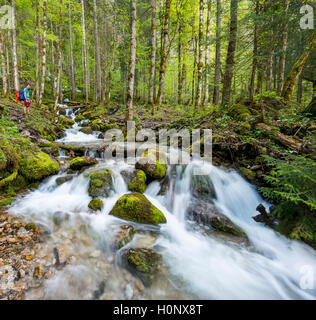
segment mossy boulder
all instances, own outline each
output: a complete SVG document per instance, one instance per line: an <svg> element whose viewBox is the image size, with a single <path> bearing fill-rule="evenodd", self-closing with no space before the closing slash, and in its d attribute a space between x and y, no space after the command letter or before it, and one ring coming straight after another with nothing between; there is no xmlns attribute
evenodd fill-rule
<svg viewBox="0 0 316 320"><path fill-rule="evenodd" d="M70 169L75 170L81 170L82 168L86 168L94 165L98 163L98 162L95 158L89 157L76 157L78 158L74 158L70 163Z"/></svg>
<svg viewBox="0 0 316 320"><path fill-rule="evenodd" d="M97 119L97 120L92 121L91 125L91 129L94 131L101 131L102 126L103 124L101 120Z"/></svg>
<svg viewBox="0 0 316 320"><path fill-rule="evenodd" d="M102 209L103 207L103 201L99 199L93 199L93 201L92 199L88 205L88 207L94 211L98 211Z"/></svg>
<svg viewBox="0 0 316 320"><path fill-rule="evenodd" d="M80 129L81 132L87 134L93 134L93 130L89 127L84 127Z"/></svg>
<svg viewBox="0 0 316 320"><path fill-rule="evenodd" d="M79 121L85 120L85 116L83 114L79 114L75 119L76 122L81 122Z"/></svg>
<svg viewBox="0 0 316 320"><path fill-rule="evenodd" d="M20 157L17 152L16 150L9 141L8 139L4 138L0 138L0 179L1 177L1 172L8 171L12 171L17 167Z"/></svg>
<svg viewBox="0 0 316 320"><path fill-rule="evenodd" d="M231 106L230 105L228 112L229 115L235 119L241 121L246 121L250 119L251 114L248 108L245 106L241 104L235 104Z"/></svg>
<svg viewBox="0 0 316 320"><path fill-rule="evenodd" d="M239 237L247 238L247 234L240 228L234 224L231 220L226 217L222 216L215 216L210 219L209 223L215 230L230 234Z"/></svg>
<svg viewBox="0 0 316 320"><path fill-rule="evenodd" d="M239 170L242 176L244 176L248 181L252 182L254 181L256 177L256 173L250 169L248 169L243 167L242 166Z"/></svg>
<svg viewBox="0 0 316 320"><path fill-rule="evenodd" d="M208 175L193 175L192 173L191 187L191 191L193 195L197 198L212 199L216 199L216 194L215 189L213 183L211 179Z"/></svg>
<svg viewBox="0 0 316 320"><path fill-rule="evenodd" d="M125 220L146 224L154 224L154 225L166 223L166 219L163 213L150 202L143 194L139 193L131 193L123 196L117 201L113 209L111 210L110 215L112 215Z"/></svg>
<svg viewBox="0 0 316 320"><path fill-rule="evenodd" d="M144 171L149 178L155 180L155 179L159 179L159 180L165 177L167 170L167 158L165 154L158 150L150 149L146 151L145 151L141 158L136 162L136 168Z"/></svg>
<svg viewBox="0 0 316 320"><path fill-rule="evenodd" d="M16 198L4 198L6 199L1 199L0 202L0 207L8 206L9 205L16 200L14 199Z"/></svg>
<svg viewBox="0 0 316 320"><path fill-rule="evenodd" d="M61 177L60 177L56 179L56 184L59 186L63 184L72 180L73 178L73 176L69 175Z"/></svg>
<svg viewBox="0 0 316 320"><path fill-rule="evenodd" d="M58 124L62 125L65 128L72 128L72 127L75 123L76 122L64 116L59 116L58 120Z"/></svg>
<svg viewBox="0 0 316 320"><path fill-rule="evenodd" d="M84 155L85 151L84 147L79 147L67 145L59 145L60 149L62 149L68 151L69 153L74 152L72 153L76 155L74 156L79 156L79 157Z"/></svg>
<svg viewBox="0 0 316 320"><path fill-rule="evenodd" d="M154 251L150 249L144 248L140 248L134 249L135 248L130 248L122 251L122 260L124 265L127 269L138 277L143 283L147 288L154 282L158 275L162 264L162 260L161 256Z"/></svg>
<svg viewBox="0 0 316 320"><path fill-rule="evenodd" d="M141 170L138 170L128 186L128 189L133 192L135 192L144 193L146 190L146 182L147 178L145 172Z"/></svg>
<svg viewBox="0 0 316 320"><path fill-rule="evenodd" d="M27 180L32 181L38 181L42 179L51 175L57 174L58 170L59 170L59 166L58 162L50 158L50 156L45 153L39 152L34 155L28 155L20 161L20 169L19 169L21 173Z"/></svg>
<svg viewBox="0 0 316 320"><path fill-rule="evenodd" d="M101 170L95 171L90 174L90 183L88 192L91 197L109 197L111 193L114 189L113 179L112 178L112 174L110 170L106 169L107 170Z"/></svg>

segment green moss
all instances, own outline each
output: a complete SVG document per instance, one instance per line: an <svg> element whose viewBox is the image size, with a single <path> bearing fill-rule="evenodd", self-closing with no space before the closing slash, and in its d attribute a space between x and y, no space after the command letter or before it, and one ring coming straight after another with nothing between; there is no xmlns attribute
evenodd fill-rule
<svg viewBox="0 0 316 320"><path fill-rule="evenodd" d="M128 186L128 189L131 191L135 192L144 193L146 190L146 182L147 178L145 172L141 170L138 170L136 173L135 177L132 180Z"/></svg>
<svg viewBox="0 0 316 320"><path fill-rule="evenodd" d="M213 228L219 231L231 234L235 236L247 238L247 234L240 228L227 218L225 217L218 217L220 216L212 218L210 222L210 223Z"/></svg>
<svg viewBox="0 0 316 320"><path fill-rule="evenodd" d="M74 158L70 163L70 169L75 170L79 170L85 167L88 167L97 164L98 162L95 158L85 157L76 157L78 158Z"/></svg>
<svg viewBox="0 0 316 320"><path fill-rule="evenodd" d="M107 169L108 170L99 170L91 173L90 176L90 183L88 192L91 197L109 197L112 190L114 190L112 175L111 171Z"/></svg>
<svg viewBox="0 0 316 320"><path fill-rule="evenodd" d="M253 171L249 169L243 167L239 169L242 176L244 176L247 180L252 181L256 178L256 173Z"/></svg>
<svg viewBox="0 0 316 320"><path fill-rule="evenodd" d="M241 104L235 104L231 106L230 105L228 112L228 114L236 120L245 121L249 120L251 114L248 108Z"/></svg>
<svg viewBox="0 0 316 320"><path fill-rule="evenodd" d="M163 213L157 208L143 195L139 193L133 193L131 194L127 194L121 197L116 203L110 214L122 219L130 221L146 224L161 224L166 223L166 219Z"/></svg>
<svg viewBox="0 0 316 320"><path fill-rule="evenodd" d="M103 207L103 201L99 199L95 199L91 200L88 206L91 209L95 211L98 211L102 209Z"/></svg>
<svg viewBox="0 0 316 320"><path fill-rule="evenodd" d="M57 173L59 169L59 165L58 162L50 158L46 153L39 152L34 155L28 155L20 161L20 172L27 180L32 181L36 181L46 177Z"/></svg>
<svg viewBox="0 0 316 320"><path fill-rule="evenodd" d="M9 205L16 200L13 198L7 198L3 200L0 200L0 207L8 206Z"/></svg>

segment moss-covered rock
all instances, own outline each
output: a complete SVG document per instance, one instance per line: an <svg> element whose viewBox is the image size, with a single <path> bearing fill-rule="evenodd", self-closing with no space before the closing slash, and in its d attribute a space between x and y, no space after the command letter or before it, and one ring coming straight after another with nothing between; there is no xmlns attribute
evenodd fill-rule
<svg viewBox="0 0 316 320"><path fill-rule="evenodd" d="M91 197L109 197L112 190L113 191L114 190L114 186L111 171L107 169L108 170L99 170L91 173L90 176L90 183L88 192Z"/></svg>
<svg viewBox="0 0 316 320"><path fill-rule="evenodd" d="M128 189L133 192L135 192L144 193L146 190L146 182L147 178L145 172L141 170L138 170L128 186Z"/></svg>
<svg viewBox="0 0 316 320"><path fill-rule="evenodd" d="M84 127L80 129L80 131L86 134L93 134L93 130L89 127Z"/></svg>
<svg viewBox="0 0 316 320"><path fill-rule="evenodd" d="M127 225L123 225L121 226L120 227L120 231L115 235L112 247L113 247L114 250L116 250L120 249L130 242L131 242L136 232L136 230L133 226Z"/></svg>
<svg viewBox="0 0 316 320"><path fill-rule="evenodd" d="M242 176L244 176L248 181L252 182L254 181L256 177L256 173L250 169L248 169L243 167L239 169L240 172Z"/></svg>
<svg viewBox="0 0 316 320"><path fill-rule="evenodd" d="M154 282L158 274L162 264L162 260L161 256L152 250L151 249L143 248L133 249L135 248L130 248L122 251L122 256L124 265L129 271L133 273L142 280L143 284L148 287Z"/></svg>
<svg viewBox="0 0 316 320"><path fill-rule="evenodd" d="M60 116L58 119L58 124L62 125L65 128L72 128L72 127L75 123L76 122L64 116Z"/></svg>
<svg viewBox="0 0 316 320"><path fill-rule="evenodd" d="M161 224L166 223L166 219L163 213L157 208L143 195L139 193L131 193L123 196L117 201L113 209L111 210L110 215L112 215L125 220L132 221L145 224Z"/></svg>
<svg viewBox="0 0 316 320"><path fill-rule="evenodd" d="M94 131L101 131L102 125L102 121L98 119L93 121L92 121L91 125L91 129Z"/></svg>
<svg viewBox="0 0 316 320"><path fill-rule="evenodd" d="M69 175L61 177L60 177L56 179L56 183L58 186L63 184L67 182L72 180L73 178L73 176Z"/></svg>
<svg viewBox="0 0 316 320"><path fill-rule="evenodd" d="M216 194L214 186L211 179L208 175L193 175L192 173L191 187L191 191L193 195L197 198L212 199L216 199Z"/></svg>
<svg viewBox="0 0 316 320"><path fill-rule="evenodd" d="M79 147L67 145L59 145L60 149L62 149L68 151L70 153L72 152L75 156L79 156L79 157L84 155L85 151L84 147Z"/></svg>
<svg viewBox="0 0 316 320"><path fill-rule="evenodd" d="M246 121L250 119L251 114L248 108L245 106L241 104L235 104L231 106L230 105L228 112L228 114L234 118L234 119L242 121Z"/></svg>
<svg viewBox="0 0 316 320"><path fill-rule="evenodd" d="M102 209L103 207L103 201L99 199L93 199L93 201L92 199L88 205L88 207L94 211L98 211Z"/></svg>
<svg viewBox="0 0 316 320"><path fill-rule="evenodd" d="M89 167L94 165L98 163L98 162L95 158L89 157L76 157L78 158L74 158L70 163L70 169L75 170L80 170L83 168Z"/></svg>
<svg viewBox="0 0 316 320"><path fill-rule="evenodd" d="M14 199L16 198L7 198L5 199L1 199L0 202L0 207L8 206L9 205L16 200Z"/></svg>
<svg viewBox="0 0 316 320"><path fill-rule="evenodd" d="M231 234L235 236L240 237L247 238L247 234L240 228L234 224L231 220L226 217L222 216L215 216L210 219L209 223L212 227L218 231L220 231L226 233Z"/></svg>
<svg viewBox="0 0 316 320"><path fill-rule="evenodd" d="M32 181L37 181L49 176L57 173L59 169L59 165L58 162L50 158L46 153L39 152L34 155L28 155L20 161L20 169L19 169L21 173L27 180Z"/></svg>
<svg viewBox="0 0 316 320"><path fill-rule="evenodd" d="M165 177L167 170L167 159L166 155L159 151L160 150L148 149L136 163L136 168L144 171L149 178L154 179L161 179Z"/></svg>

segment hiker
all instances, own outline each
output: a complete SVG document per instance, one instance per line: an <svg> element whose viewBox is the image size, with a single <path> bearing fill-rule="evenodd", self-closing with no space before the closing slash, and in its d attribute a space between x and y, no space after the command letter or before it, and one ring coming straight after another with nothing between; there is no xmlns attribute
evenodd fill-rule
<svg viewBox="0 0 316 320"><path fill-rule="evenodd" d="M29 91L31 87L29 83L23 91L24 101L24 114L27 115L27 114L30 115L30 106L31 108L30 101L30 96Z"/></svg>

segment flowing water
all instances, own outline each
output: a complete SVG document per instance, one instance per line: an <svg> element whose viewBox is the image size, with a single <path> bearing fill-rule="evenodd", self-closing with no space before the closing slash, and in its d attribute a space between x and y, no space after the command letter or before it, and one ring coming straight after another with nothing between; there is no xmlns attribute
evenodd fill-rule
<svg viewBox="0 0 316 320"><path fill-rule="evenodd" d="M129 192L121 174L122 170L133 168L122 161L100 159L97 168L108 168L112 171L115 189L109 198L103 199L104 205L103 211L92 215L88 209L89 198L87 172L96 168L89 169L82 174L74 176L73 180L57 186L56 179L64 174L52 177L43 182L37 190L15 202L10 209L11 213L26 217L42 226L50 236L47 240L47 251L59 246L71 253L71 261L50 279L45 281L44 286L29 292L27 298L63 299L203 299L316 299L316 290L301 287L306 267L316 270L316 256L311 248L300 242L286 239L269 228L255 222L252 217L257 214L256 207L264 201L253 187L234 171L228 171L200 161L193 161L186 167L177 166L175 172L169 166L170 186L165 195L159 195L160 183L155 181L148 186L145 194L148 199L165 214L168 224L162 225L157 236L148 226L134 225L139 231L131 243L126 246L135 247L149 246L162 255L164 268L160 279L149 288L143 288L136 279L120 266L120 252L114 253L110 248L114 236L124 222L108 214L119 197ZM217 197L215 204L218 209L246 232L250 242L249 246L221 237L214 231L185 220L185 214L191 202L191 184L192 170L198 167L208 171L215 188ZM68 143L81 141L85 143L96 140L96 134L88 135L78 133L79 126L75 125L73 129L68 129L62 141Z"/></svg>

